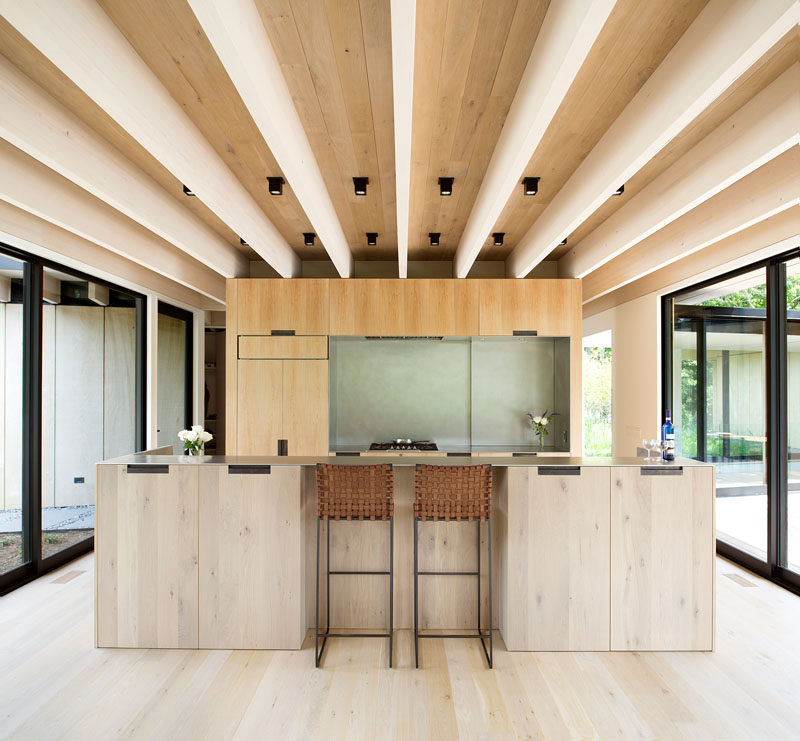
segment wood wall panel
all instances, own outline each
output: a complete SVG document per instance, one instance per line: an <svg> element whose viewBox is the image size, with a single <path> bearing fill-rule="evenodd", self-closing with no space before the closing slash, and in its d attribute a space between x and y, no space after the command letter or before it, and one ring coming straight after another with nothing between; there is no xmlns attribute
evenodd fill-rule
<svg viewBox="0 0 800 741"><path fill-rule="evenodd" d="M126 466L97 465L96 536L96 645L101 647L198 648L198 466L169 465L169 474L128 474Z"/></svg>
<svg viewBox="0 0 800 741"><path fill-rule="evenodd" d="M643 476L639 467L614 467L611 472L611 650L711 650L713 646L714 618L714 556L715 552L713 467L686 467L681 475Z"/></svg>
<svg viewBox="0 0 800 741"><path fill-rule="evenodd" d="M501 631L508 650L543 650L596 651L609 649L610 584L610 468L581 468L580 475L540 476L536 467L515 467L507 470L508 484L498 503L500 527L504 534L498 578L501 582L502 620Z"/></svg>
<svg viewBox="0 0 800 741"><path fill-rule="evenodd" d="M202 466L200 471L199 534L200 561L199 572L199 648L275 649L299 649L305 637L305 568L299 467L272 467L270 474L256 475L229 474L227 466Z"/></svg>

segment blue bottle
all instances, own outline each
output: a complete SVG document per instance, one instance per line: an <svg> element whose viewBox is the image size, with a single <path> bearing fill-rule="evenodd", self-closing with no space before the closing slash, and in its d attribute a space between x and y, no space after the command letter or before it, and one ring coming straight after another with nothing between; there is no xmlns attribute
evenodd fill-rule
<svg viewBox="0 0 800 741"><path fill-rule="evenodd" d="M675 433L671 418L671 410L667 409L666 412L666 420L662 427L662 440L666 445L662 455L663 460L673 462L675 458Z"/></svg>

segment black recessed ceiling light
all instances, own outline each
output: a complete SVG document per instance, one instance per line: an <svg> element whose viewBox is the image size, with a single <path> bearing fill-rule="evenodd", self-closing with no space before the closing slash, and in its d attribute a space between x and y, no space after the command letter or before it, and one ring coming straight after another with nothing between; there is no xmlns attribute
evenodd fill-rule
<svg viewBox="0 0 800 741"><path fill-rule="evenodd" d="M248 244L244 239L240 237L240 244L243 246L248 246Z"/></svg>
<svg viewBox="0 0 800 741"><path fill-rule="evenodd" d="M377 244L377 240L378 234L376 233L366 233L367 243L370 246L374 246Z"/></svg>
<svg viewBox="0 0 800 741"><path fill-rule="evenodd" d="M304 243L305 246L313 246L315 241L315 233L303 233Z"/></svg>
<svg viewBox="0 0 800 741"><path fill-rule="evenodd" d="M429 232L430 246L439 246L440 240L440 233Z"/></svg>
<svg viewBox="0 0 800 741"><path fill-rule="evenodd" d="M559 244L562 246L567 244L567 238L564 238Z"/></svg>
<svg viewBox="0 0 800 741"><path fill-rule="evenodd" d="M440 187L440 196L449 196L452 194L454 178L452 177L438 177L438 183Z"/></svg>
<svg viewBox="0 0 800 741"><path fill-rule="evenodd" d="M182 186L183 192L185 195L194 197L196 194L189 188L185 185Z"/></svg>
<svg viewBox="0 0 800 741"><path fill-rule="evenodd" d="M367 186L369 182L369 177L353 177L354 191L356 196L366 196L367 192Z"/></svg>
<svg viewBox="0 0 800 741"><path fill-rule="evenodd" d="M496 232L492 234L493 238L493 242L494 246L499 246L503 245L504 237L505 233L501 232Z"/></svg>
<svg viewBox="0 0 800 741"><path fill-rule="evenodd" d="M539 177L525 177L522 182L523 182L523 191L526 196L536 195L538 191Z"/></svg>
<svg viewBox="0 0 800 741"><path fill-rule="evenodd" d="M282 195L283 190L284 178L277 176L273 177L267 177L268 183L268 190L271 195Z"/></svg>
<svg viewBox="0 0 800 741"><path fill-rule="evenodd" d="M619 188L615 191L614 191L612 195L614 196L618 196L623 194L624 190L624 184L623 184L619 186Z"/></svg>

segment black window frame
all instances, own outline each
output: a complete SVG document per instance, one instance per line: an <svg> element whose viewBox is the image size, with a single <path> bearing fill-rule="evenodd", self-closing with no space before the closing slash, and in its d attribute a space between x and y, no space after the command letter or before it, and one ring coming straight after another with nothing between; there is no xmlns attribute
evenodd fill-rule
<svg viewBox="0 0 800 741"><path fill-rule="evenodd" d="M662 411L672 407L674 381L672 372L675 298L689 291L701 289L761 269L765 269L767 305L765 326L766 384L766 408L767 553L765 561L723 540L716 538L716 553L800 596L800 575L783 566L787 557L788 497L788 399L786 353L787 308L786 303L786 263L800 257L800 246L780 253L661 296L661 372L662 384L661 395ZM698 390L701 384L701 360L705 355L702 346L705 333L702 324L698 328ZM698 424L705 419L705 406L698 407ZM698 459L705 460L708 455L701 455L700 430L698 430Z"/></svg>
<svg viewBox="0 0 800 741"><path fill-rule="evenodd" d="M22 469L22 534L23 564L0 575L0 597L94 549L94 535L46 557L42 557L41 503L42 499L42 428L43 276L45 267L68 274L80 281L91 282L128 295L134 299L136 315L135 402L135 442L138 450L145 449L146 415L146 324L146 295L82 272L49 259L31 254L0 241L0 253L23 263L23 310Z"/></svg>

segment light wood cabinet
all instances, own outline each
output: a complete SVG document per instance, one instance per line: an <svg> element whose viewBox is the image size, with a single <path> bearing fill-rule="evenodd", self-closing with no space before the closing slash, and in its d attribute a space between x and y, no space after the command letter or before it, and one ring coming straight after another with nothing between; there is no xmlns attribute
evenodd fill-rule
<svg viewBox="0 0 800 741"><path fill-rule="evenodd" d="M612 469L611 522L611 650L709 650L713 649L714 537L713 513L714 495L713 469L709 467L685 467L676 475L657 469L655 475L646 468L632 467L616 467Z"/></svg>
<svg viewBox="0 0 800 741"><path fill-rule="evenodd" d="M507 474L507 484L499 499L497 515L501 548L498 571L500 583L501 631L508 650L553 650L592 651L609 649L610 543L610 473L607 467L566 467L562 469L527 467L509 467Z"/></svg>
<svg viewBox="0 0 800 741"><path fill-rule="evenodd" d="M287 440L288 455L328 455L328 360L238 360L237 390L238 422L236 455L278 455L278 440Z"/></svg>
<svg viewBox="0 0 800 741"><path fill-rule="evenodd" d="M396 279L350 279L330 281L330 334L334 336L358 336L362 335L383 336L396 336L405 334L404 295L404 280Z"/></svg>
<svg viewBox="0 0 800 741"><path fill-rule="evenodd" d="M580 281L553 279L519 280L502 279L480 279L479 292L480 336L509 335L516 331L535 331L542 336L571 336L575 328L575 317L581 317L581 304Z"/></svg>
<svg viewBox="0 0 800 741"><path fill-rule="evenodd" d="M169 465L150 467L97 465L96 532L96 644L100 647L198 648L198 466Z"/></svg>
<svg viewBox="0 0 800 741"><path fill-rule="evenodd" d="M328 338L324 336L265 336L239 335L238 354L239 359L328 359Z"/></svg>
<svg viewBox="0 0 800 741"><path fill-rule="evenodd" d="M238 279L236 292L238 335L268 335L275 331L293 331L298 335L329 335L329 281L325 279Z"/></svg>
<svg viewBox="0 0 800 741"><path fill-rule="evenodd" d="M199 539L201 556L199 574L199 648L274 649L300 649L306 631L305 556L299 467L261 467L261 473L248 473L246 468L219 466L201 466L200 477Z"/></svg>

